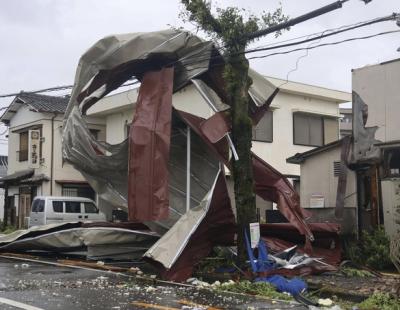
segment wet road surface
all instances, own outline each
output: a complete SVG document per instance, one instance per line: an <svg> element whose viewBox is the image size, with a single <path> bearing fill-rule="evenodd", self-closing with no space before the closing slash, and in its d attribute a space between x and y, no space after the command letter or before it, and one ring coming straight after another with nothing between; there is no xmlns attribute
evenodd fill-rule
<svg viewBox="0 0 400 310"><path fill-rule="evenodd" d="M159 309L164 310L187 309L206 309L210 307L218 309L306 309L305 307L285 302L267 300L249 296L242 296L178 286L172 286L155 284L151 285L113 273L108 273L92 270L55 266L34 262L26 262L19 260L0 258L0 309L9 310L21 309L30 310L47 310L58 309L62 310L79 309L94 309L98 310L107 309L113 310L134 309Z"/></svg>

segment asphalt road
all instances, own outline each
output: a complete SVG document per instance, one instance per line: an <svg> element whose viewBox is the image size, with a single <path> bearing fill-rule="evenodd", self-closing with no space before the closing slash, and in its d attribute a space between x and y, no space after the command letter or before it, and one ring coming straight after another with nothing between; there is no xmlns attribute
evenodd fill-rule
<svg viewBox="0 0 400 310"><path fill-rule="evenodd" d="M164 310L187 309L206 309L212 307L219 309L307 309L297 305L245 296L240 296L177 286L159 285L150 285L138 282L136 280L112 273L106 273L92 270L55 266L33 262L24 262L19 260L0 258L0 309L50 310L91 309L101 310L106 309L116 310L129 309L159 309Z"/></svg>

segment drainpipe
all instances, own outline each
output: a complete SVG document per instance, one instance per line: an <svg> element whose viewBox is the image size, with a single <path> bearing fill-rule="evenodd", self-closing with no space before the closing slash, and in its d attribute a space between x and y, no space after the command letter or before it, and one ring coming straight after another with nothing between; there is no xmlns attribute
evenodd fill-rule
<svg viewBox="0 0 400 310"><path fill-rule="evenodd" d="M51 119L51 157L50 170L51 168L50 175L50 196L54 195L53 194L53 184L54 166L54 121L57 116L57 113L54 113L54 115Z"/></svg>

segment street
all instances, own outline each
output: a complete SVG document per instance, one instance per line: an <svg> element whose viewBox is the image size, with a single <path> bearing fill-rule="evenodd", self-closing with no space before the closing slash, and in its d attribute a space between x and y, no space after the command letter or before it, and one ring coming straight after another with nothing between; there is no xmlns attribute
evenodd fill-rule
<svg viewBox="0 0 400 310"><path fill-rule="evenodd" d="M307 309L299 305L267 300L249 296L244 296L214 292L188 287L138 283L134 279L113 273L86 269L65 267L5 258L0 258L0 309L50 310L55 309L140 309L206 309L210 307L217 309Z"/></svg>

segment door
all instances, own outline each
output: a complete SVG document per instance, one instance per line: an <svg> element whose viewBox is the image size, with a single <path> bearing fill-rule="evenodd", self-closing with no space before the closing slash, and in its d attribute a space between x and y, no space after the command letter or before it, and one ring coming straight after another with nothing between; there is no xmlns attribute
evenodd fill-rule
<svg viewBox="0 0 400 310"><path fill-rule="evenodd" d="M103 216L99 211L93 202L83 202L84 210L84 219L91 221L96 221L105 220Z"/></svg>
<svg viewBox="0 0 400 310"><path fill-rule="evenodd" d="M65 220L66 222L70 222L83 221L83 216L81 208L81 201L65 201L65 216L64 214Z"/></svg>
<svg viewBox="0 0 400 310"><path fill-rule="evenodd" d="M27 217L28 219L30 215L31 201L31 195L29 194L24 194L22 193L18 196L20 196L19 201L18 220L18 228L27 228L28 226L28 222Z"/></svg>

